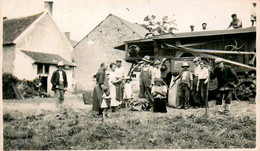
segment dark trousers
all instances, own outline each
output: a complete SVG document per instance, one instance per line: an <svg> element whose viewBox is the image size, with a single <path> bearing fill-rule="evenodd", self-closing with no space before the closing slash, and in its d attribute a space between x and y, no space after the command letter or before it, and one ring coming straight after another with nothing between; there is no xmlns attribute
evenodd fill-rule
<svg viewBox="0 0 260 151"><path fill-rule="evenodd" d="M146 98L147 97L149 103L149 107L152 107L153 105L153 96L152 96L150 87L146 86L142 83L140 83L140 88L138 97L141 98Z"/></svg>
<svg viewBox="0 0 260 151"><path fill-rule="evenodd" d="M64 102L64 92L65 94L64 88L64 84L60 84L58 89L57 87L55 90L55 97L57 98L56 105L60 105L61 104Z"/></svg>
<svg viewBox="0 0 260 151"><path fill-rule="evenodd" d="M199 93L200 103L202 107L205 107L206 106L207 92L207 84L204 83L206 79L200 79L199 82Z"/></svg>
<svg viewBox="0 0 260 151"><path fill-rule="evenodd" d="M161 98L163 99L158 98L154 98L153 111L153 112L157 112L166 113L167 112L166 105L166 100L168 99L165 99Z"/></svg>
<svg viewBox="0 0 260 151"><path fill-rule="evenodd" d="M180 103L182 108L188 108L189 106L189 101L190 91L187 83L180 83L179 87L180 89Z"/></svg>
<svg viewBox="0 0 260 151"><path fill-rule="evenodd" d="M116 89L116 98L118 101L122 101L123 97L123 83L122 82L120 83L115 85Z"/></svg>
<svg viewBox="0 0 260 151"><path fill-rule="evenodd" d="M200 106L199 93L196 89L197 87L198 77L194 76L193 83L193 88L191 92L190 105L195 106Z"/></svg>
<svg viewBox="0 0 260 151"><path fill-rule="evenodd" d="M222 100L224 94L224 99L226 104L231 104L232 98L232 94L233 90L227 90L223 91L218 91L216 98L216 105L222 105Z"/></svg>

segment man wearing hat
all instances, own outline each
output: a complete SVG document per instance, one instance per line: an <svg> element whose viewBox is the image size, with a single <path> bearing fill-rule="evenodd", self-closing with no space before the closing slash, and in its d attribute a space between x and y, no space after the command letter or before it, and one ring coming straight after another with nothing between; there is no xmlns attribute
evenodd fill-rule
<svg viewBox="0 0 260 151"><path fill-rule="evenodd" d="M216 104L219 113L222 113L222 107L221 109L222 103L222 99L225 99L224 114L228 115L230 111L230 109L232 98L232 93L234 89L239 82L236 72L228 65L224 65L224 63L222 59L217 58L215 61L215 64L216 66L210 75L210 78L213 79L217 78L218 84L217 89Z"/></svg>
<svg viewBox="0 0 260 151"><path fill-rule="evenodd" d="M146 98L146 94L148 97L149 107L147 108L151 108L153 105L153 98L151 92L151 84L152 72L153 68L154 67L150 66L150 56L147 55L143 58L141 59L145 62L141 65L140 80L140 85L139 98Z"/></svg>
<svg viewBox="0 0 260 151"><path fill-rule="evenodd" d="M228 28L233 27L235 29L242 28L242 22L239 18L238 19L236 14L232 14L232 16L231 14L232 20Z"/></svg>
<svg viewBox="0 0 260 151"><path fill-rule="evenodd" d="M181 91L180 94L181 108L185 109L189 108L189 104L190 90L194 89L193 88L193 75L189 69L188 69L189 67L188 62L183 62L182 67L183 68L179 75L176 78L173 82L175 83L179 78L180 80L180 84L179 86Z"/></svg>
<svg viewBox="0 0 260 151"><path fill-rule="evenodd" d="M124 72L124 68L122 66L122 61L121 59L117 59L116 62L116 67L115 71L117 80L118 78L118 83L116 85L116 99L120 101L122 101L123 97L123 86Z"/></svg>
<svg viewBox="0 0 260 151"><path fill-rule="evenodd" d="M195 65L193 76L193 88L191 92L191 97L190 104L191 102L190 106L191 105L195 108L197 108L201 106L199 98L197 89L198 85L198 78L199 74L201 71L201 65L200 67L201 58L197 57L195 57L193 61L193 62Z"/></svg>
<svg viewBox="0 0 260 151"><path fill-rule="evenodd" d="M57 99L56 105L57 107L63 103L64 101L64 94L66 90L68 85L67 80L66 72L63 69L64 65L62 61L59 61L57 65L58 70L57 70L53 73L51 78L51 82L53 86L52 85L52 89L55 93L55 96Z"/></svg>
<svg viewBox="0 0 260 151"><path fill-rule="evenodd" d="M161 62L158 60L156 60L154 64L154 67L152 71L152 75L151 84L154 85L154 82L155 78L161 78L161 74L160 65Z"/></svg>

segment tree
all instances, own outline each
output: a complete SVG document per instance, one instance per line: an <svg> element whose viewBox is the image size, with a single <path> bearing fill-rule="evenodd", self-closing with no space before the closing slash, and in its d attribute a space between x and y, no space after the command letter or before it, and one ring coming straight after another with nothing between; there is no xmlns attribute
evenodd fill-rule
<svg viewBox="0 0 260 151"><path fill-rule="evenodd" d="M175 15L174 14L170 20L168 16L163 16L160 21L156 21L156 16L154 15L148 15L144 18L144 22L145 22L142 26L149 30L150 32L151 33L155 35L167 33L172 33L174 29L175 30L178 30L176 26L177 26L176 21L174 18Z"/></svg>

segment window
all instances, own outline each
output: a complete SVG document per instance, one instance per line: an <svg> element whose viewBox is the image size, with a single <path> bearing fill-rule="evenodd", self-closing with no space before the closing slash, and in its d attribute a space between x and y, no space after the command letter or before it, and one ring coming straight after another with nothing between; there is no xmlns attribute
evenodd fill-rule
<svg viewBox="0 0 260 151"><path fill-rule="evenodd" d="M45 74L49 74L49 65L45 65L44 68L45 66Z"/></svg>
<svg viewBox="0 0 260 151"><path fill-rule="evenodd" d="M37 67L37 72L38 74L42 74L43 72L43 65L42 64L38 64Z"/></svg>

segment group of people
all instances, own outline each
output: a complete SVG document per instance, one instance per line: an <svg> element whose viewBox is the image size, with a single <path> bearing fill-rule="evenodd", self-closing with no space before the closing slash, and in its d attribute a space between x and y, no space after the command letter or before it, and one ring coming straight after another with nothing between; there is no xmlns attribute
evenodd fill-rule
<svg viewBox="0 0 260 151"><path fill-rule="evenodd" d="M127 109L128 107L129 102L132 98L132 90L131 79L129 76L125 77L125 72L123 67L122 66L122 60L116 60L116 63L112 63L108 66L107 64L103 63L100 65L100 68L95 76L96 80L96 85L94 89L93 96L93 110L99 112L98 115L103 115L103 118L109 117L108 112L108 111L111 107L112 112L115 112L119 110L121 104L123 104L123 102ZM110 68L110 69L109 73L107 68Z"/></svg>
<svg viewBox="0 0 260 151"><path fill-rule="evenodd" d="M194 70L190 70L188 62L183 62L182 69L178 75L172 79L172 84L170 87L162 78L161 70L163 67L163 60L156 60L153 64L149 56L144 56L140 62L133 69L140 72L139 83L139 91L138 98L141 100L146 100L145 110L151 110L155 112L167 113L168 92L172 85L177 84L176 80L179 80L178 85L178 93L180 104L178 108L187 109L191 107L196 108L204 108L208 106L207 102L209 79L218 79L218 84L216 98L216 104L219 113L230 114L230 106L232 99L232 93L239 81L235 71L229 66L224 63L222 59L216 59L214 69L206 64L202 59L198 57L194 58L193 62L195 67ZM117 60L116 63L110 63L110 72L107 72L108 66L102 63L98 72L96 75L97 84L94 89L93 104L93 110L99 112L99 115L103 115L103 117L108 117L108 111L111 107L112 112L116 112L120 107L122 103L129 110L129 104L133 99L131 79L128 75L125 79L124 76L124 71L121 60ZM223 111L222 104L222 100L225 100L225 105Z"/></svg>
<svg viewBox="0 0 260 151"><path fill-rule="evenodd" d="M152 64L149 56L144 56L135 69L140 71L139 86L140 86L139 91L138 98L146 100L146 110L153 110L153 112L157 112L166 113L167 111L166 107L168 100L168 91L172 85L177 84L176 80L179 80L178 85L179 89L178 93L181 109L186 109L192 106L194 108L203 107L201 108L207 107L208 88L209 80L216 78L218 82L216 98L216 105L219 113L229 114L232 98L233 91L239 81L235 71L230 66L225 64L222 59L215 59L215 65L214 69L206 65L202 59L198 57L194 58L193 62L195 66L193 73L189 68L190 66L187 61L182 63L182 69L178 75L172 79L172 84L170 87L162 78L161 70L163 67L163 60L157 60ZM126 109L130 109L129 105L133 100L133 92L130 75L125 77L124 69L122 66L122 60L117 60L116 63L109 64L110 72L107 72L108 66L104 63L100 64L100 68L95 76L97 81L94 89L93 98L93 110L100 112L98 113L104 117L109 117L108 113L110 108L114 112L118 111L121 105L125 105ZM63 69L64 65L61 61L57 64L58 69L53 74L51 80L53 85L52 89L55 93L57 100L56 105L59 106L64 102L64 94L68 86L66 73ZM222 104L222 100L225 100L225 105L223 111Z"/></svg>

